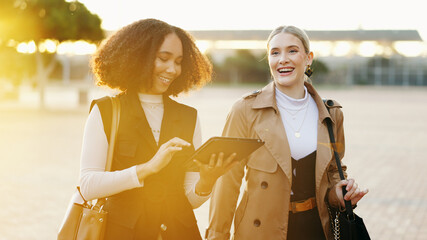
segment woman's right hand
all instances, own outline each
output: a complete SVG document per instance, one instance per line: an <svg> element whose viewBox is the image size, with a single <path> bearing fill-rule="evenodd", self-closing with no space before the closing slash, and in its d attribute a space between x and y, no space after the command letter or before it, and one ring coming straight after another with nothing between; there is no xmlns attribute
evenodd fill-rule
<svg viewBox="0 0 427 240"><path fill-rule="evenodd" d="M351 201L352 206L354 206L370 191L367 189L361 190L358 185L355 181L354 179L350 179L346 180L342 180L335 185L333 189L335 190L329 192L328 200L329 199L330 199L330 203L339 202L340 207L345 209L345 205L344 200ZM343 192L342 187L344 187L345 185L347 193L343 197Z"/></svg>
<svg viewBox="0 0 427 240"><path fill-rule="evenodd" d="M171 139L167 142L161 145L157 152L151 160L143 164L137 165L137 174L140 181L144 180L148 176L158 172L168 165L176 152L181 151L183 147L189 147L191 144L182 139L176 137Z"/></svg>

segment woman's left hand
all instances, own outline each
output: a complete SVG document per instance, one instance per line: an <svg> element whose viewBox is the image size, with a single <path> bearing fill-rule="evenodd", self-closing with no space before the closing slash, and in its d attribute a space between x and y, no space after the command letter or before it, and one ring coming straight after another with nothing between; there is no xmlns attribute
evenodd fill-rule
<svg viewBox="0 0 427 240"><path fill-rule="evenodd" d="M218 158L216 158L216 154L212 154L208 164L204 164L195 159L194 161L198 166L200 170L200 179L196 186L196 192L210 192L217 179L224 174L234 166L238 161L233 161L236 155L235 153L231 154L224 160L224 153L218 153Z"/></svg>
<svg viewBox="0 0 427 240"><path fill-rule="evenodd" d="M345 208L344 200L351 201L352 206L355 206L359 200L360 200L369 192L368 189L362 190L360 189L358 185L355 181L354 179L349 179L347 180L342 180L336 184L334 188L335 190L336 196L338 199L340 203L341 207ZM347 192L343 197L342 187L345 186L347 191Z"/></svg>

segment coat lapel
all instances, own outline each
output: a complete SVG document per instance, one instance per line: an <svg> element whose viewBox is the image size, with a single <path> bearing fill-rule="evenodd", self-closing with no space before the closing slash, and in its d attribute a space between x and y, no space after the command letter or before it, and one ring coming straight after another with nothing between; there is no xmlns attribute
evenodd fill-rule
<svg viewBox="0 0 427 240"><path fill-rule="evenodd" d="M331 118L333 122L333 120L330 115L323 101L315 89L308 83L304 83L308 91L313 98L316 103L318 110L319 114L318 125L317 145L316 164L316 169L315 173L316 181L316 192L318 192L322 178L330 163L332 159L332 150L330 142L328 130L324 120L327 118Z"/></svg>
<svg viewBox="0 0 427 240"><path fill-rule="evenodd" d="M265 146L274 158L280 167L286 175L290 183L292 183L292 174L291 157L289 144L287 139L285 130L281 119L279 114L272 111L265 111L262 115L262 119L269 119L269 121L262 121L257 125L255 126L255 130L260 138L265 141Z"/></svg>
<svg viewBox="0 0 427 240"><path fill-rule="evenodd" d="M290 149L285 130L281 117L276 104L275 96L274 81L264 88L254 101L253 108L256 109L264 109L271 108L275 111L262 111L261 121L255 126L256 133L265 141L265 145L283 171L286 175L290 183L292 182L292 170ZM322 178L332 158L332 153L329 139L328 130L324 122L327 117L332 119L328 111L321 98L311 84L305 83L308 91L315 101L319 112L316 161L316 189L318 190Z"/></svg>
<svg viewBox="0 0 427 240"><path fill-rule="evenodd" d="M265 141L265 147L267 148L283 171L286 175L290 183L292 183L292 172L290 148L284 126L279 111L278 112L275 96L275 92L274 81L262 89L261 93L257 97L253 105L253 109L263 109L262 114L259 118L259 123L255 125L255 130L261 139Z"/></svg>
<svg viewBox="0 0 427 240"><path fill-rule="evenodd" d="M316 169L315 173L316 183L316 191L318 192L322 178L332 158L332 154L329 139L328 131L327 127L323 124L323 122L319 120L318 123L317 153L316 156Z"/></svg>

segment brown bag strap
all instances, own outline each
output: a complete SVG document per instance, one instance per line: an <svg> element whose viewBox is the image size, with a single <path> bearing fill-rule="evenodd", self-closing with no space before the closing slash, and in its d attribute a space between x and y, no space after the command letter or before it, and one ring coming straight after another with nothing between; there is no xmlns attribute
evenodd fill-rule
<svg viewBox="0 0 427 240"><path fill-rule="evenodd" d="M120 111L121 109L120 102L117 96L110 98L112 103L112 122L111 127L110 140L108 148L107 160L105 170L110 172L111 168L113 159L115 143L117 137L117 133L119 125L120 117Z"/></svg>
<svg viewBox="0 0 427 240"><path fill-rule="evenodd" d="M106 164L105 171L109 171L111 170L114 153L115 143L116 141L120 118L120 111L121 109L120 102L117 96L110 98L112 103L112 116L110 140L108 147L107 160ZM100 198L93 207L92 209L99 211L101 211L105 202L106 202L106 198Z"/></svg>

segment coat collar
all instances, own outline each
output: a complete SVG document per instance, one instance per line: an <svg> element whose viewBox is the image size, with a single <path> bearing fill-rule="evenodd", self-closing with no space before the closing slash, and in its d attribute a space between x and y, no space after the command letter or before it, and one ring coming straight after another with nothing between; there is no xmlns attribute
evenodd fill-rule
<svg viewBox="0 0 427 240"><path fill-rule="evenodd" d="M319 121L322 122L327 118L330 118L334 123L334 121L324 103L322 99L315 89L310 83L306 82L305 82L304 86L305 85L308 91L316 103L318 109L319 115Z"/></svg>
<svg viewBox="0 0 427 240"><path fill-rule="evenodd" d="M265 86L260 92L255 99L252 108L254 109L273 108L277 114L278 112L277 104L275 94L275 84L273 80L272 82ZM330 118L334 123L334 121L320 96L311 84L307 82L303 83L316 103L319 113L319 119L322 123L326 118Z"/></svg>
<svg viewBox="0 0 427 240"><path fill-rule="evenodd" d="M272 82L267 85L264 87L262 89L255 99L252 107L253 109L272 108L274 109L277 114L278 110L275 95L275 84L273 80Z"/></svg>
<svg viewBox="0 0 427 240"><path fill-rule="evenodd" d="M290 183L292 182L292 170L289 145L280 115L277 115L278 111L275 95L275 85L273 81L260 91L253 93L257 94L252 106L253 109L265 109L270 108L274 109L275 113L271 111L265 111L263 117L265 119L271 119L268 121L263 121L261 124L257 125L255 130L260 137L266 141L265 146L276 160L276 161L286 175ZM322 99L314 88L310 83L304 82L307 90L316 103L319 115L318 126L318 141L316 159L316 188L319 189L319 182L329 163L330 159L332 159L332 153L330 149L328 131L324 122L327 117L332 119ZM276 127L275 131L270 131L271 125Z"/></svg>

